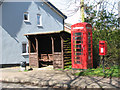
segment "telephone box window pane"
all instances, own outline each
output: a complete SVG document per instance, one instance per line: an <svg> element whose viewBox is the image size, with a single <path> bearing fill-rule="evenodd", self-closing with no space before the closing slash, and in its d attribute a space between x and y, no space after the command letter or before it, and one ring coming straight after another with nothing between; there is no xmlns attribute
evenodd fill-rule
<svg viewBox="0 0 120 90"><path fill-rule="evenodd" d="M92 43L91 42L88 38L88 43Z"/></svg>
<svg viewBox="0 0 120 90"><path fill-rule="evenodd" d="M89 48L91 48L91 44L88 44Z"/></svg>
<svg viewBox="0 0 120 90"><path fill-rule="evenodd" d="M75 33L75 36L80 36L81 35L80 31L79 33Z"/></svg>
<svg viewBox="0 0 120 90"><path fill-rule="evenodd" d="M77 48L81 48L81 45L75 45L72 47Z"/></svg>
<svg viewBox="0 0 120 90"><path fill-rule="evenodd" d="M91 43L91 40L89 36L88 39L88 43Z"/></svg>
<svg viewBox="0 0 120 90"><path fill-rule="evenodd" d="M81 40L81 37L75 37L75 40Z"/></svg>
<svg viewBox="0 0 120 90"><path fill-rule="evenodd" d="M77 65L78 64L82 63L80 61L76 61Z"/></svg>
<svg viewBox="0 0 120 90"><path fill-rule="evenodd" d="M82 55L82 53L75 53L75 55Z"/></svg>
<svg viewBox="0 0 120 90"><path fill-rule="evenodd" d="M81 48L81 45L76 45L76 48Z"/></svg>
<svg viewBox="0 0 120 90"><path fill-rule="evenodd" d="M80 57L75 57L75 59L80 59Z"/></svg>
<svg viewBox="0 0 120 90"><path fill-rule="evenodd" d="M89 48L89 51L91 51L91 48Z"/></svg>
<svg viewBox="0 0 120 90"><path fill-rule="evenodd" d="M89 37L90 36L90 32L88 32Z"/></svg>
<svg viewBox="0 0 120 90"><path fill-rule="evenodd" d="M77 52L81 52L81 49L76 49Z"/></svg>
<svg viewBox="0 0 120 90"><path fill-rule="evenodd" d="M87 38L90 40L90 37Z"/></svg>
<svg viewBox="0 0 120 90"><path fill-rule="evenodd" d="M81 41L76 41L76 43L81 44Z"/></svg>
<svg viewBox="0 0 120 90"><path fill-rule="evenodd" d="M76 64L81 64L81 61L77 60L73 62Z"/></svg>
<svg viewBox="0 0 120 90"><path fill-rule="evenodd" d="M89 61L91 58L91 56L88 56Z"/></svg>
<svg viewBox="0 0 120 90"><path fill-rule="evenodd" d="M91 55L91 52L89 52L89 55Z"/></svg>

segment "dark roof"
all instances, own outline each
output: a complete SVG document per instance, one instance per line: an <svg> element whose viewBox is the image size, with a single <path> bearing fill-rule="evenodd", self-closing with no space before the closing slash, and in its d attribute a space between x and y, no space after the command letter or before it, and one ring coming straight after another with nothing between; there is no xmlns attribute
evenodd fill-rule
<svg viewBox="0 0 120 90"><path fill-rule="evenodd" d="M70 29L72 24L68 23L65 23L65 26L68 26Z"/></svg>
<svg viewBox="0 0 120 90"><path fill-rule="evenodd" d="M47 0L41 0L45 3L52 9L57 13L63 17L65 19L68 17L65 15L58 9L52 4Z"/></svg>

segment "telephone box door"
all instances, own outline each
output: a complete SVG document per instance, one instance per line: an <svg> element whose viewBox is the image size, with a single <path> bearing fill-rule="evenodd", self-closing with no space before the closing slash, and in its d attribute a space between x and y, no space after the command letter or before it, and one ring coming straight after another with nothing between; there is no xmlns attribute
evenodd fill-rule
<svg viewBox="0 0 120 90"><path fill-rule="evenodd" d="M83 32L78 31L74 31L72 32L71 33L73 37L71 40L72 45L71 49L72 47L72 53L73 51L72 56L72 68L79 68L77 69L82 68L82 63L84 63L83 60Z"/></svg>

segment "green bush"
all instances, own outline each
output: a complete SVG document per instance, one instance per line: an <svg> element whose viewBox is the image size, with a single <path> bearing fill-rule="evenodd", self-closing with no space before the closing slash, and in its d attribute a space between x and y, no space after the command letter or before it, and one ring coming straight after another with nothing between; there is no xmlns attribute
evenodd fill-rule
<svg viewBox="0 0 120 90"><path fill-rule="evenodd" d="M103 30L99 30L93 31L93 59L94 65L101 65L102 63L102 58L103 57L99 56L99 49L98 51L99 46L98 48L99 42L100 40L104 40L107 41L107 48L108 46L107 51L107 55L105 57L105 64L106 68L108 66L118 65L120 58L120 37L119 39L120 35L120 30L116 29L117 30L109 31Z"/></svg>

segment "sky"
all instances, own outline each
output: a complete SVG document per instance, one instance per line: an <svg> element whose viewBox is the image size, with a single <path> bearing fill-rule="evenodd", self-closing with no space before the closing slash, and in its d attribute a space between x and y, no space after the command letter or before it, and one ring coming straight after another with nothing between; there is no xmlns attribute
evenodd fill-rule
<svg viewBox="0 0 120 90"><path fill-rule="evenodd" d="M67 19L64 21L67 23L74 24L80 22L81 18L80 20L80 10L79 10L76 12L75 12L72 10L79 6L80 0L76 0L76 2L74 3L75 0L47 0L49 1L56 7L61 11L67 16ZM115 3L115 9L113 11L116 13L114 14L118 14L118 3L120 0L104 0L109 2L109 5L107 7L108 10L112 10L112 5L113 7L115 1L116 5ZM90 5L91 4L96 1L97 2L100 0L84 0L84 2ZM98 7L95 8L98 9L99 5ZM94 4L96 4L95 2ZM69 5L69 9L68 7Z"/></svg>
<svg viewBox="0 0 120 90"><path fill-rule="evenodd" d="M62 12L67 16L67 19L64 21L67 23L73 24L77 23L81 21L80 16L80 9L78 10L77 11L76 7L79 7L80 3L80 0L47 0L49 1ZM114 4L114 1L116 3L114 7L115 7L113 11L116 13L114 14L118 14L118 3L120 0L104 0L105 1L109 2L109 5L107 5L107 9L110 11L113 9L111 8ZM92 5L94 3L95 6L97 4L94 2L103 1L103 0L84 0L84 3L90 5ZM19 1L25 1L23 2L27 1L26 2L30 0L16 0ZM17 1L15 0L3 0L6 1ZM98 11L99 6L97 6L96 8ZM41 0L37 0L39 1Z"/></svg>

